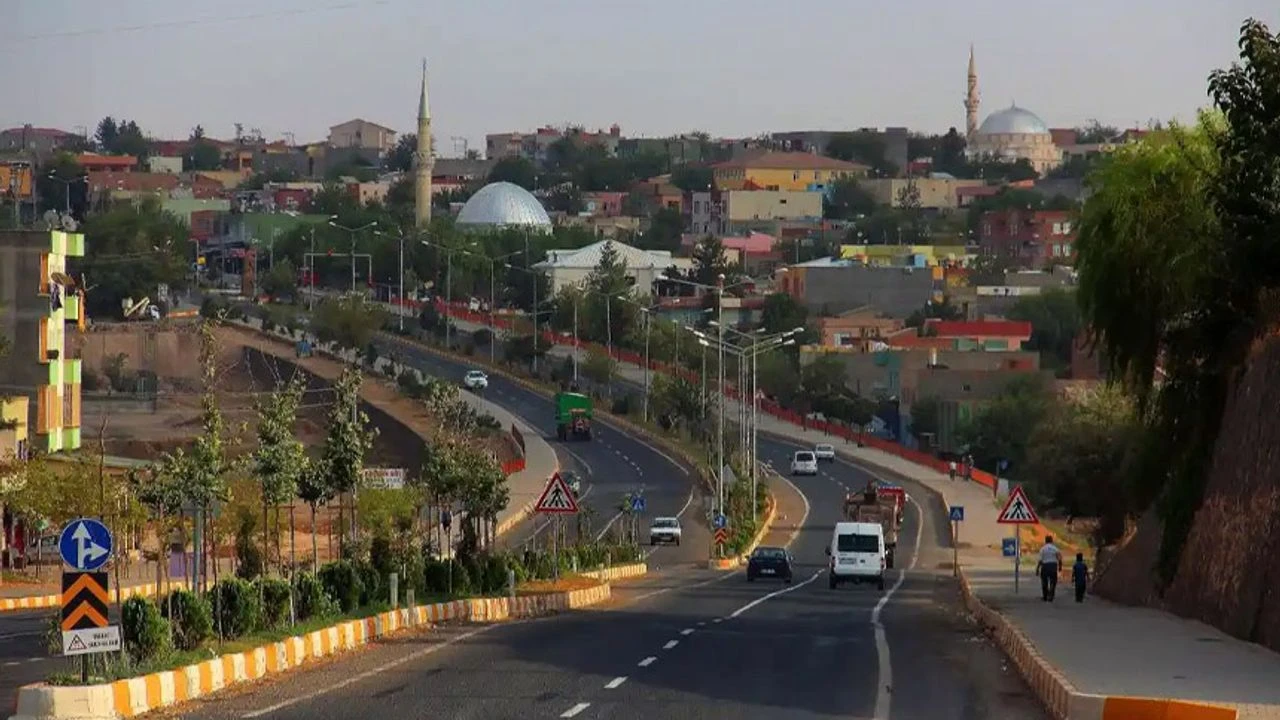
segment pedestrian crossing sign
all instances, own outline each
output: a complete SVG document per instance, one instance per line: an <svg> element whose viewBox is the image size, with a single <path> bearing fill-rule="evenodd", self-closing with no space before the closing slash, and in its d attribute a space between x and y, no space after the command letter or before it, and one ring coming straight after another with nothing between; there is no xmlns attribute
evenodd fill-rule
<svg viewBox="0 0 1280 720"><path fill-rule="evenodd" d="M1039 522L1035 511L1021 486L1014 487L996 522L1003 524L1035 524Z"/></svg>
<svg viewBox="0 0 1280 720"><path fill-rule="evenodd" d="M569 487L558 472L552 475L535 506L535 511L540 513L559 514L570 514L577 513L579 509L575 497Z"/></svg>

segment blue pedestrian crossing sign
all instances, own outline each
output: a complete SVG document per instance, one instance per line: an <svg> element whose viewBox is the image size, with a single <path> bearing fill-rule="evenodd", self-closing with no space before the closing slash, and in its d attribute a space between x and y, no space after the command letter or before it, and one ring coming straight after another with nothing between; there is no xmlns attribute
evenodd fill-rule
<svg viewBox="0 0 1280 720"><path fill-rule="evenodd" d="M717 513L713 519L713 529L721 529L727 527L727 519L724 514Z"/></svg>
<svg viewBox="0 0 1280 720"><path fill-rule="evenodd" d="M964 506L950 506L949 511L949 519L954 522L960 522L964 521Z"/></svg>
<svg viewBox="0 0 1280 720"><path fill-rule="evenodd" d="M1005 557L1013 557L1017 555L1017 543L1016 538L1010 538L1002 538L1002 555Z"/></svg>
<svg viewBox="0 0 1280 720"><path fill-rule="evenodd" d="M640 495L634 495L631 499L630 507L632 512L641 513L645 511L646 507L646 502L644 497Z"/></svg>
<svg viewBox="0 0 1280 720"><path fill-rule="evenodd" d="M90 572L98 570L109 560L113 546L113 540L107 527L99 521L89 518L80 518L69 523L62 531L59 542L59 551L63 561L78 572Z"/></svg>

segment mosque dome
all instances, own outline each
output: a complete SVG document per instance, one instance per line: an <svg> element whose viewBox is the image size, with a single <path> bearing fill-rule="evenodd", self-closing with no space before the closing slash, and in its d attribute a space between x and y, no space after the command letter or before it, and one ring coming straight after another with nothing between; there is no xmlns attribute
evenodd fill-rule
<svg viewBox="0 0 1280 720"><path fill-rule="evenodd" d="M1049 135L1050 131L1044 122L1035 114L1028 110L1012 105L1010 107L993 113L986 118L978 129L978 134L985 135L1019 134L1026 135Z"/></svg>
<svg viewBox="0 0 1280 720"><path fill-rule="evenodd" d="M478 191L464 204L456 220L457 225L489 227L526 227L549 229L552 222L540 202L529 192L520 186L507 182L495 182L485 186Z"/></svg>

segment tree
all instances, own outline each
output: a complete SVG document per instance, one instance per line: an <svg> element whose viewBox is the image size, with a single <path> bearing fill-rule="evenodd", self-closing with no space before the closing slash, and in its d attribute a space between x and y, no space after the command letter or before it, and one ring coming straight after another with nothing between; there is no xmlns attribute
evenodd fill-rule
<svg viewBox="0 0 1280 720"><path fill-rule="evenodd" d="M307 459L298 470L298 497L308 504L310 511L310 523L312 539L312 557L313 573L318 571L318 548L316 528L317 524L316 518L318 507L331 501L337 494L330 483L331 475L328 468L323 461Z"/></svg>
<svg viewBox="0 0 1280 720"><path fill-rule="evenodd" d="M1011 380L1001 393L981 406L975 415L956 428L956 438L960 445L968 447L976 465L994 471L1000 460L1005 460L1015 469L1020 468L1027 455L1032 433L1051 408L1053 399L1047 384L1039 374L1023 374Z"/></svg>
<svg viewBox="0 0 1280 720"><path fill-rule="evenodd" d="M377 431L368 429L369 417L358 410L360 389L362 380L359 370L353 365L346 365L334 386L334 401L328 416L326 436L323 447L323 465L329 474L325 485L337 495L354 492L358 486L365 457L371 447ZM355 508L353 503L350 529L354 534L356 526Z"/></svg>
<svg viewBox="0 0 1280 720"><path fill-rule="evenodd" d="M604 353L596 352L590 352L581 366L581 372L585 377L603 387L609 387L616 375L616 361Z"/></svg>
<svg viewBox="0 0 1280 720"><path fill-rule="evenodd" d="M919 188L913 177L908 179L906 184L900 188L895 199L903 221L902 226L905 230L900 241L905 244L914 244L925 241L927 235L922 220L922 202Z"/></svg>
<svg viewBox="0 0 1280 720"><path fill-rule="evenodd" d="M923 441L926 436L937 437L941 426L940 422L941 402L936 396L926 396L915 401L910 408L910 431L917 441Z"/></svg>
<svg viewBox="0 0 1280 720"><path fill-rule="evenodd" d="M383 165L387 171L407 172L413 169L415 154L417 150L417 133L407 133L399 136L397 142L384 158Z"/></svg>
<svg viewBox="0 0 1280 720"><path fill-rule="evenodd" d="M276 514L274 530L277 536L277 565L283 569L283 560L279 539L279 506L286 502L291 502L296 495L300 477L306 462L305 447L299 439L295 428L298 410L305 387L305 377L298 371L287 384L278 381L274 392L259 400L256 409L258 421L257 428L258 446L253 455L255 471L261 485L264 553L270 550L268 511L274 509Z"/></svg>
<svg viewBox="0 0 1280 720"><path fill-rule="evenodd" d="M96 127L95 138L97 145L102 152L106 153L110 153L114 152L119 134L119 127L115 119L111 116L105 116Z"/></svg>
<svg viewBox="0 0 1280 720"><path fill-rule="evenodd" d="M855 178L843 178L833 183L830 190L823 198L823 215L829 219L840 219L849 220L862 215L867 215L875 211L876 205L875 201L871 194L861 187Z"/></svg>
<svg viewBox="0 0 1280 720"><path fill-rule="evenodd" d="M1081 329L1080 313L1074 293L1058 289L1049 289L1041 294L1021 297L1007 313L1008 319L1030 322L1032 326L1032 335L1027 349L1041 353L1041 366L1047 369L1061 370L1070 366L1073 348Z"/></svg>
<svg viewBox="0 0 1280 720"><path fill-rule="evenodd" d="M191 261L189 231L177 218L161 210L158 200L150 198L140 202L117 205L105 213L90 216L81 231L94 238L93 252L75 260L73 275L83 273L88 284L94 289L86 295L87 311L91 317L118 317L123 298L153 297L159 284L165 284L175 289L185 288L191 278L188 266Z"/></svg>
<svg viewBox="0 0 1280 720"><path fill-rule="evenodd" d="M680 249L684 224L682 213L679 209L663 207L657 210L651 217L649 229L641 235L636 245L642 249L675 252Z"/></svg>
<svg viewBox="0 0 1280 720"><path fill-rule="evenodd" d="M222 165L222 159L221 152L217 146L205 139L204 130L200 125L193 129L190 138L191 142L183 158L183 170L188 171L212 171L219 170Z"/></svg>
<svg viewBox="0 0 1280 720"><path fill-rule="evenodd" d="M764 333L770 335L789 331L807 326L808 309L791 295L787 293L773 293L766 296L761 311L760 326Z"/></svg>
<svg viewBox="0 0 1280 720"><path fill-rule="evenodd" d="M714 182L714 171L709 167L700 165L686 164L674 168L671 173L671 183L685 192L707 192L711 190Z"/></svg>
<svg viewBox="0 0 1280 720"><path fill-rule="evenodd" d="M892 177L900 170L886 158L886 149L883 139L875 131L856 131L833 134L825 149L825 154L830 157L850 162L857 162L871 167L874 175L882 177Z"/></svg>
<svg viewBox="0 0 1280 720"><path fill-rule="evenodd" d="M346 295L338 298L326 298L316 308L312 321L312 328L321 342L332 342L345 349L361 349L367 346L376 332L382 329L389 314L379 306L369 302L361 295Z"/></svg>
<svg viewBox="0 0 1280 720"><path fill-rule="evenodd" d="M1119 129L1113 126L1100 124L1098 120L1092 118L1083 126L1076 128L1076 143L1081 144L1089 144L1106 143L1114 141L1121 133Z"/></svg>
<svg viewBox="0 0 1280 720"><path fill-rule="evenodd" d="M967 144L965 137L959 133L955 127L951 127L946 134L940 137L932 157L932 167L935 172L948 173L957 177L961 177L966 173L968 165L965 151Z"/></svg>
<svg viewBox="0 0 1280 720"><path fill-rule="evenodd" d="M638 310L634 303L620 298L630 298L634 292L634 279L628 275L626 263L613 243L609 240L602 248L598 264L587 278L585 288L588 292L585 299L585 305L580 312L580 325L586 329L585 337L598 342L618 342L628 335L635 322Z"/></svg>
<svg viewBox="0 0 1280 720"><path fill-rule="evenodd" d="M757 381L764 393L786 407L792 407L801 390L800 375L795 361L779 349L762 354L757 361Z"/></svg>
<svg viewBox="0 0 1280 720"><path fill-rule="evenodd" d="M496 163L490 171L487 179L488 183L501 182L509 182L531 191L536 188L536 169L532 162L521 156L503 158Z"/></svg>
<svg viewBox="0 0 1280 720"><path fill-rule="evenodd" d="M698 241L692 250L693 272L692 278L694 282L710 286L715 286L721 275L728 276L729 270L729 264L725 254L723 242L720 238L713 235L707 235Z"/></svg>
<svg viewBox="0 0 1280 720"><path fill-rule="evenodd" d="M298 282L297 270L288 259L283 259L272 266L270 270L262 279L262 290L273 297L292 297L296 291Z"/></svg>
<svg viewBox="0 0 1280 720"><path fill-rule="evenodd" d="M972 176L982 178L990 182L1016 182L1037 179L1040 175L1026 158L1020 158L1011 162L1001 158L984 157L970 161L968 174Z"/></svg>
<svg viewBox="0 0 1280 720"><path fill-rule="evenodd" d="M939 303L931 300L920 310L913 311L905 321L905 327L922 328L926 320L933 319L944 321L953 321L963 319L963 312L950 303L950 298L945 298Z"/></svg>

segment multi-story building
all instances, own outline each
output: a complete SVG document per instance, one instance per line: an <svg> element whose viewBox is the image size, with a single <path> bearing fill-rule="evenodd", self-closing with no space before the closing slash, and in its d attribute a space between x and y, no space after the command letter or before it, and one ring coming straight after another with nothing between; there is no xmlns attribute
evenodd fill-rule
<svg viewBox="0 0 1280 720"><path fill-rule="evenodd" d="M100 172L114 172L125 173L134 172L138 164L138 159L133 156L122 155L120 156L83 153L76 158L78 163L84 171L89 173Z"/></svg>
<svg viewBox="0 0 1280 720"><path fill-rule="evenodd" d="M715 188L719 190L756 190L825 191L832 182L848 177L865 177L868 171L867 166L835 159L811 153L766 151L712 165Z"/></svg>
<svg viewBox="0 0 1280 720"><path fill-rule="evenodd" d="M79 296L65 284L67 258L84 256L85 235L60 231L0 231L0 331L10 339L11 351L0 363L0 394L24 396L35 400L29 405L28 426L34 429L33 449L48 453L80 448L80 359L68 357L67 323L83 323L83 305Z"/></svg>
<svg viewBox="0 0 1280 720"><path fill-rule="evenodd" d="M962 188L981 187L985 185L985 181L981 179L962 179L946 177L921 177L917 178L869 178L858 181L858 185L869 193L877 204L892 207L900 207L904 198L914 189L918 196L921 208L932 210L953 210L959 208L960 196L957 191Z"/></svg>
<svg viewBox="0 0 1280 720"><path fill-rule="evenodd" d="M871 307L860 307L832 317L822 317L818 319L818 329L821 336L820 343L823 348L850 348L866 352L895 333L902 330L904 322L900 319L884 317L879 311Z"/></svg>
<svg viewBox="0 0 1280 720"><path fill-rule="evenodd" d="M1075 254L1074 245L1076 237L1075 213L1067 210L1025 210L1011 209L984 213L979 224L979 245L983 254L1003 257L1013 261L1022 267L1040 269L1054 265L1072 264Z"/></svg>
<svg viewBox="0 0 1280 720"><path fill-rule="evenodd" d="M684 202L686 227L693 233L719 235L752 230L769 225L778 220L817 220L822 218L823 193L818 191L772 190L714 190L707 192L686 192Z"/></svg>
<svg viewBox="0 0 1280 720"><path fill-rule="evenodd" d="M644 296L652 294L655 282L671 267L681 265L668 251L650 251L638 249L625 244L606 240L597 242L579 249L549 250L545 261L535 264L534 269L544 272L550 281L550 293L553 297L564 287L582 285L599 264L604 246L611 242L621 261L625 264L627 276L635 292Z"/></svg>
<svg viewBox="0 0 1280 720"><path fill-rule="evenodd" d="M887 127L882 129L864 128L848 132L830 131L810 131L776 132L770 136L774 142L787 150L814 153L824 153L833 138L839 135L854 133L872 138L879 142L883 148L885 161L893 165L899 175L903 174L908 167L909 155L908 149L909 129L904 127Z"/></svg>
<svg viewBox="0 0 1280 720"><path fill-rule="evenodd" d="M943 268L875 267L849 260L834 260L825 258L788 266L778 271L778 286L815 314L835 315L866 306L876 307L890 317L905 318L928 303L941 301L944 295L945 275Z"/></svg>
<svg viewBox="0 0 1280 720"><path fill-rule="evenodd" d="M21 127L10 128L0 131L0 152L11 153L20 153L38 158L49 157L57 151L71 146L82 145L86 141L83 136L55 128L39 128L28 124Z"/></svg>
<svg viewBox="0 0 1280 720"><path fill-rule="evenodd" d="M397 133L393 129L358 118L330 127L327 141L330 146L337 148L362 148L376 151L380 155L386 153L395 146Z"/></svg>
<svg viewBox="0 0 1280 720"><path fill-rule="evenodd" d="M531 133L514 132L490 134L486 135L486 157L490 159L521 157L539 165L546 163L549 148L560 140L568 138L582 146L600 146L609 157L616 156L622 139L620 126L614 124L608 131L600 130L588 132L578 128L558 128L546 126L537 129Z"/></svg>
<svg viewBox="0 0 1280 720"><path fill-rule="evenodd" d="M1000 320L968 321L945 321L937 319L926 319L923 328L923 335L950 341L952 349L961 351L970 350L980 350L990 352L1020 351L1031 338L1032 328L1031 322Z"/></svg>
<svg viewBox="0 0 1280 720"><path fill-rule="evenodd" d="M962 264L968 257L966 249L963 245L841 245L839 257L877 267L911 267L922 268L934 266L949 266Z"/></svg>

